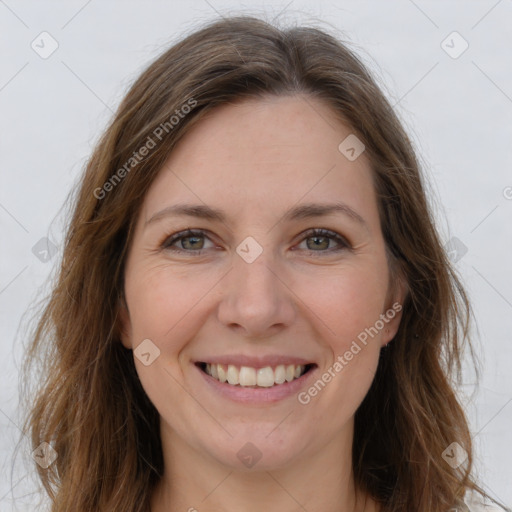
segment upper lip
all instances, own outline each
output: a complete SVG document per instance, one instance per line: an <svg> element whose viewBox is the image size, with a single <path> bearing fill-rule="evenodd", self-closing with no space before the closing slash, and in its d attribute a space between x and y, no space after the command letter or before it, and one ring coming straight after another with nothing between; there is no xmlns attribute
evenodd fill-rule
<svg viewBox="0 0 512 512"><path fill-rule="evenodd" d="M274 367L281 365L301 365L314 364L311 360L307 360L299 357L282 355L255 356L235 355L226 355L218 356L206 357L201 360L197 360L196 363L205 363L216 364L233 365L239 367L243 366L255 368Z"/></svg>

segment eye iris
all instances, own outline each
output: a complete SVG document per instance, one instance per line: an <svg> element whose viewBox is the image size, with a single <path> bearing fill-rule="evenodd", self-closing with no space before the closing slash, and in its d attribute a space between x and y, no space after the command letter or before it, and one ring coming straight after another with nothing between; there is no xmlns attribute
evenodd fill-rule
<svg viewBox="0 0 512 512"><path fill-rule="evenodd" d="M329 238L325 236L316 235L308 238L308 243L307 241L308 247L308 249L312 249L309 243L309 240L313 240L312 239L316 240L313 245L314 248L323 248L328 248L329 242ZM321 243L319 243L315 242L319 239L324 241L327 244L322 247L321 247Z"/></svg>
<svg viewBox="0 0 512 512"><path fill-rule="evenodd" d="M191 236L187 236L182 238L182 246L186 249L200 249L202 248L202 244L199 248L197 245L192 245L192 247L186 247L186 240L201 240L202 238L201 236L193 235ZM203 242L204 244L204 239Z"/></svg>

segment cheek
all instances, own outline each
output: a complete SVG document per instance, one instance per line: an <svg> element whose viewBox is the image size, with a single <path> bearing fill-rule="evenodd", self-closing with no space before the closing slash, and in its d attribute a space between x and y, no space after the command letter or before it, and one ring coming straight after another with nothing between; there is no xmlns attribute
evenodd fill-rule
<svg viewBox="0 0 512 512"><path fill-rule="evenodd" d="M186 407L187 402L184 398L183 389L179 382L184 381L183 370L178 362L180 354L197 331L198 323L194 317L201 297L205 292L204 288L208 289L204 281L196 282L192 285L192 280L180 278L167 264L149 267L139 267L126 282L126 293L129 306L132 331L132 342L134 350L144 340L149 339L159 349L159 354L149 365L145 365L137 356L137 350L134 351L134 361L141 384L151 401L163 417L171 417L175 407Z"/></svg>
<svg viewBox="0 0 512 512"><path fill-rule="evenodd" d="M386 291L379 278L379 272L357 272L353 270L331 276L326 286L317 286L315 295L310 295L310 301L307 305L316 313L321 320L314 322L317 326L316 341L322 345L327 356L315 382L298 396L299 403L321 415L325 409L329 409L330 424L327 428L335 435L336 429L354 415L369 390L378 366L379 357L381 346L380 339L382 331L372 330L382 314Z"/></svg>
<svg viewBox="0 0 512 512"><path fill-rule="evenodd" d="M194 273L189 271L185 275L166 265L145 269L137 273L137 277L126 284L134 341L150 338L156 343L165 344L166 350L170 350L169 343L173 340L182 340L183 345L186 340L188 331L192 332L197 329L197 322L191 320L194 314L200 311L200 300L214 287L215 281L210 273L209 277L202 274L200 278L194 277Z"/></svg>
<svg viewBox="0 0 512 512"><path fill-rule="evenodd" d="M324 403L339 404L334 416L342 418L352 415L364 398L373 380L378 364L381 347L381 337L385 326L380 319L384 312L387 290L387 265L383 262L379 264L373 264L350 269L331 280L332 286L331 291L323 301L325 311L328 311L327 320L335 334L325 337L332 355L332 363L329 367L327 379L332 379Z"/></svg>
<svg viewBox="0 0 512 512"><path fill-rule="evenodd" d="M313 407L328 407L332 416L333 425L338 425L353 415L365 396L373 380L379 362L381 330L374 331L375 325L384 311L387 288L387 264L368 259L352 265L348 265L303 279L299 296L310 298L305 302L318 318L314 323L317 327L316 339L323 347L328 356L318 377L322 382L316 381L300 398L300 404L309 404Z"/></svg>
<svg viewBox="0 0 512 512"><path fill-rule="evenodd" d="M320 329L318 333L319 338L327 341L331 348L338 353L347 350L353 340L359 335L378 321L384 307L387 289L387 277L386 268L381 265L358 264L345 266L337 269L325 269L315 274L310 274L307 278L301 277L300 282L300 291L296 294L303 299L307 307L318 317L315 323Z"/></svg>

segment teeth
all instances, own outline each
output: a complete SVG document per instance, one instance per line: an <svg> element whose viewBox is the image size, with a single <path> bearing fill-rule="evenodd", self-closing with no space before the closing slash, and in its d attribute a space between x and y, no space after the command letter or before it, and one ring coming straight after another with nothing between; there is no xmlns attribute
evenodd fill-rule
<svg viewBox="0 0 512 512"><path fill-rule="evenodd" d="M283 384L285 381L290 382L299 377L305 372L305 366L301 365L279 365L274 369L270 367L266 367L257 369L250 367L242 366L240 369L233 365L212 364L208 363L205 366L206 373L223 383L227 382L231 385L239 385L243 387L253 386L264 387L271 387L277 384Z"/></svg>
<svg viewBox="0 0 512 512"><path fill-rule="evenodd" d="M285 382L286 378L286 371L284 365L280 365L276 367L275 371L275 375L274 379L276 384L281 384Z"/></svg>
<svg viewBox="0 0 512 512"><path fill-rule="evenodd" d="M227 380L229 384L234 385L239 384L239 373L237 369L234 365L228 365L227 376Z"/></svg>
<svg viewBox="0 0 512 512"><path fill-rule="evenodd" d="M221 365L210 365L212 366L216 366L217 368L218 377L217 378L221 383L225 383L227 380L226 372L223 366ZM210 374L210 375L214 376L212 371Z"/></svg>
<svg viewBox="0 0 512 512"><path fill-rule="evenodd" d="M294 365L288 365L286 368L285 378L288 382L292 381L294 377L295 369Z"/></svg>
<svg viewBox="0 0 512 512"><path fill-rule="evenodd" d="M241 367L239 374L239 381L238 383L242 386L252 386L258 384L259 386L259 376L257 379L257 374L254 368L245 367ZM258 373L259 375L259 370Z"/></svg>
<svg viewBox="0 0 512 512"><path fill-rule="evenodd" d="M265 367L257 370L257 385L261 387L270 387L274 385L274 370L270 367Z"/></svg>

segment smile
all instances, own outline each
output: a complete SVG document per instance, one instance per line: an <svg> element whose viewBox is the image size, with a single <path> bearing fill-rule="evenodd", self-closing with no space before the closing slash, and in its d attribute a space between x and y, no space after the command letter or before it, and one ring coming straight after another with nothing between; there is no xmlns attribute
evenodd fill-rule
<svg viewBox="0 0 512 512"><path fill-rule="evenodd" d="M198 363L199 368L204 372L218 381L222 383L226 383L233 386L258 388L259 387L267 388L293 381L302 376L315 366L314 364L300 365L291 364L287 365L281 364L274 367L268 366L260 368L256 368L247 366L238 366L230 364L204 363Z"/></svg>

